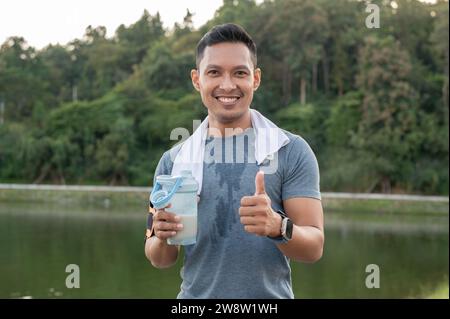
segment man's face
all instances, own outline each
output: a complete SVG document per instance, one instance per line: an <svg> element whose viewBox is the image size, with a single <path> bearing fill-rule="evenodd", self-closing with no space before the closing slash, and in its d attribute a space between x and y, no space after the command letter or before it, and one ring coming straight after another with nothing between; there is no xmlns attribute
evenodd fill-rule
<svg viewBox="0 0 450 319"><path fill-rule="evenodd" d="M253 97L253 93L258 87L260 83L261 72L259 69L255 69L251 59L251 54L248 48L242 43L231 43L225 42L206 47L204 53L197 70L191 70L191 76L194 87L200 92L203 103L208 109L208 114L221 123L232 123L237 121L248 112Z"/></svg>

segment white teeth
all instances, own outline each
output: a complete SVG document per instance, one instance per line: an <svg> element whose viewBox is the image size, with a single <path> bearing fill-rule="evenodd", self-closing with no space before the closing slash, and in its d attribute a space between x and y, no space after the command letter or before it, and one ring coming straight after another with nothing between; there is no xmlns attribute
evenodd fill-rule
<svg viewBox="0 0 450 319"><path fill-rule="evenodd" d="M237 101L238 98L234 97L229 97L231 98L225 97L219 97L218 100L224 103L232 103L236 101Z"/></svg>

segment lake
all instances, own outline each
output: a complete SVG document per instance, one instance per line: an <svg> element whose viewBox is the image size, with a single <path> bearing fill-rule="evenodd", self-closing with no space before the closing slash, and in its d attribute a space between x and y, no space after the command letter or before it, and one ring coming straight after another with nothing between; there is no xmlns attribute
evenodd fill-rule
<svg viewBox="0 0 450 319"><path fill-rule="evenodd" d="M0 298L176 298L181 281L179 274L182 258L172 269L160 270L153 268L144 255L145 208L107 207L89 205L0 202ZM325 212L326 241L323 258L315 264L303 264L291 262L293 287L296 298L412 298L425 296L442 284L448 281L448 251L449 237L448 214L436 213L419 214L387 213ZM70 264L77 264L80 270L80 288L66 288L66 266ZM380 288L366 288L366 265L376 264L380 271Z"/></svg>

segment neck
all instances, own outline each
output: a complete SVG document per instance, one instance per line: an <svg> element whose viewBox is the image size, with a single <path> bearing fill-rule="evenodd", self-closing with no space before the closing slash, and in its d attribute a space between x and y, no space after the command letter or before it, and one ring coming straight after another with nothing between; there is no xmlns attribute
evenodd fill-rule
<svg viewBox="0 0 450 319"><path fill-rule="evenodd" d="M208 124L209 124L208 131L208 136L219 137L225 137L234 135L238 135L248 128L252 127L250 109L245 114L238 119L230 122L222 122L213 116L209 115Z"/></svg>

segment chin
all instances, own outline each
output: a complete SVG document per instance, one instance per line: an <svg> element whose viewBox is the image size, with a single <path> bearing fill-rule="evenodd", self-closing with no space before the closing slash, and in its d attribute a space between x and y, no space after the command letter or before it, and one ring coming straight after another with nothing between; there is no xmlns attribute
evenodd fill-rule
<svg viewBox="0 0 450 319"><path fill-rule="evenodd" d="M248 108L244 109L238 108L234 109L221 109L216 112L213 112L214 117L219 121L223 123L230 123L238 120L245 115L248 110Z"/></svg>

